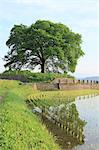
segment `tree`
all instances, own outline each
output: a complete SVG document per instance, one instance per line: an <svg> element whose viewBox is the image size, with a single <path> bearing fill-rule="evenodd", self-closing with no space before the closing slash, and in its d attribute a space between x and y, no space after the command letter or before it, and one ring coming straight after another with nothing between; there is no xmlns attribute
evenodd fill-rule
<svg viewBox="0 0 99 150"><path fill-rule="evenodd" d="M81 42L82 44L81 36L80 34L72 32L68 27L60 23L55 23L48 21L42 20L38 20L34 25L33 23L30 27L20 24L22 25L15 25L12 29L10 33L10 36L6 44L10 49L10 50L4 58L6 62L5 67L9 67L9 69L20 69L23 67L33 69L37 66L39 65L42 73L46 71L58 72L62 71L65 72L71 71L69 72L74 72L79 58L84 55L84 53L81 48Z"/></svg>

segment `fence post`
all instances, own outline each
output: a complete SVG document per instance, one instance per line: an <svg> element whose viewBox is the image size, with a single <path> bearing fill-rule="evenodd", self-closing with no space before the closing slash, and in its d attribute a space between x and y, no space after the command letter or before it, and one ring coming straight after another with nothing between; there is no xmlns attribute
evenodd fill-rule
<svg viewBox="0 0 99 150"><path fill-rule="evenodd" d="M78 80L79 85L80 84L80 80Z"/></svg>
<svg viewBox="0 0 99 150"><path fill-rule="evenodd" d="M91 83L92 85L92 80L90 81Z"/></svg>
<svg viewBox="0 0 99 150"><path fill-rule="evenodd" d="M95 85L95 80L93 82Z"/></svg>

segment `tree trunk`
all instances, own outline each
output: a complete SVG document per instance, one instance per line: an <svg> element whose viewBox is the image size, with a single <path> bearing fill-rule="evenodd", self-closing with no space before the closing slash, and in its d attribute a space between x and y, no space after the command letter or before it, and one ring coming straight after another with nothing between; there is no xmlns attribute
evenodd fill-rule
<svg viewBox="0 0 99 150"><path fill-rule="evenodd" d="M41 73L44 73L45 71L45 62L42 62L41 67Z"/></svg>

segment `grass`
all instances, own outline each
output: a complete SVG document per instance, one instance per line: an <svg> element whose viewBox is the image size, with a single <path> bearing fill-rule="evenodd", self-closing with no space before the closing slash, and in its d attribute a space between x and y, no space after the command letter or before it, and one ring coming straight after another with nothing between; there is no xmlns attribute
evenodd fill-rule
<svg viewBox="0 0 99 150"><path fill-rule="evenodd" d="M98 90L69 91L49 91L45 92L35 91L32 86L33 85L19 85L20 82L11 80L9 81L4 80L0 80L0 94L3 98L2 104L1 102L0 105L0 150L60 150L59 146L55 143L55 138L50 134L49 133L45 126L41 123L40 119L30 111L26 104L26 99L32 98L39 101L42 104L46 103L51 105L52 104L57 103L62 100L62 98L66 101L65 97L71 95L71 96L84 95L91 93L98 93Z"/></svg>
<svg viewBox="0 0 99 150"><path fill-rule="evenodd" d="M53 136L49 134L47 130L44 125L42 125L39 119L34 115L31 112L27 107L24 100L25 96L29 95L28 94L29 89L27 88L31 88L32 93L33 91L33 89L32 88L27 86L25 87L21 86L20 90L19 87L18 82L10 81L4 81L0 83L0 92L3 87L3 90L8 93L4 100L2 104L0 104L0 150L51 150L53 149L58 150L59 148L55 143Z"/></svg>
<svg viewBox="0 0 99 150"><path fill-rule="evenodd" d="M87 90L78 90L62 91L45 91L43 92L39 91L36 93L30 94L28 97L28 102L32 104L32 103L37 102L35 103L39 106L45 106L43 105L48 106L55 105L53 106L58 105L59 105L59 104L64 102L65 103L71 103L69 102L74 101L77 96L89 95L93 93L93 94L95 93L99 93L99 91L97 90L92 89L94 90L87 89L89 90L85 89Z"/></svg>
<svg viewBox="0 0 99 150"><path fill-rule="evenodd" d="M66 74L52 73L34 73L27 70L25 71L20 71L16 70L18 71L14 70L16 71L6 71L1 74L0 73L0 78L3 79L15 79L26 82L51 82L52 81L56 78L68 78L66 77L71 78L69 77L73 78L73 77L65 73Z"/></svg>

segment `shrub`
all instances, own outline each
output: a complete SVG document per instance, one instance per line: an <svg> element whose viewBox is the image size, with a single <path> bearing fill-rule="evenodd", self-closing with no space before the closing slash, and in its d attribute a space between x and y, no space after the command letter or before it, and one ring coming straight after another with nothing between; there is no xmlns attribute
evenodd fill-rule
<svg viewBox="0 0 99 150"><path fill-rule="evenodd" d="M23 71L7 71L3 72L0 76L1 79L6 79L15 80L19 80L23 82L50 82L56 78L62 78L71 77L71 76L66 74L52 73L33 73L30 71L27 70Z"/></svg>

